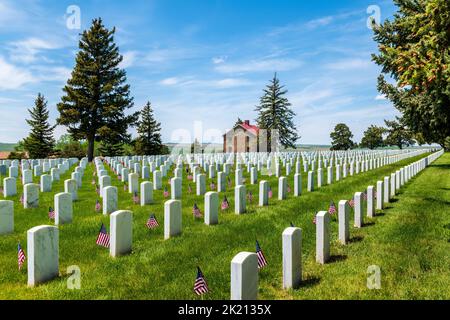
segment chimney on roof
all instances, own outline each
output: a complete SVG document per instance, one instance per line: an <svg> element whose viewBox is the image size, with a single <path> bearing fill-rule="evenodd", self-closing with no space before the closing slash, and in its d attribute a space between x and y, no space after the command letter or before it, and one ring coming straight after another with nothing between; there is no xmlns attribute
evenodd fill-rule
<svg viewBox="0 0 450 320"><path fill-rule="evenodd" d="M244 123L245 125L250 126L250 120L245 120Z"/></svg>

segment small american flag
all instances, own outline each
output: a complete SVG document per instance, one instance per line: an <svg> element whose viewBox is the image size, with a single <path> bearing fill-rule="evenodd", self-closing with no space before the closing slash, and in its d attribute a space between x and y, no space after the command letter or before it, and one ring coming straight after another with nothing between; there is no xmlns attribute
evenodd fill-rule
<svg viewBox="0 0 450 320"><path fill-rule="evenodd" d="M253 200L253 195L251 191L249 191L247 195L248 201L251 203Z"/></svg>
<svg viewBox="0 0 450 320"><path fill-rule="evenodd" d="M96 200L95 209L96 212L99 212L101 209L101 205L99 201L100 200Z"/></svg>
<svg viewBox="0 0 450 320"><path fill-rule="evenodd" d="M187 177L188 180L193 180L193 177L190 173Z"/></svg>
<svg viewBox="0 0 450 320"><path fill-rule="evenodd" d="M2 186L0 186L0 193L3 193L4 190Z"/></svg>
<svg viewBox="0 0 450 320"><path fill-rule="evenodd" d="M349 202L350 207L353 208L354 208L355 204L355 201L353 197Z"/></svg>
<svg viewBox="0 0 450 320"><path fill-rule="evenodd" d="M20 271L22 267L22 266L26 259L25 253L24 252L19 242L18 247L18 267Z"/></svg>
<svg viewBox="0 0 450 320"><path fill-rule="evenodd" d="M215 182L211 182L210 187L211 190L215 190L216 188L216 187L214 183Z"/></svg>
<svg viewBox="0 0 450 320"><path fill-rule="evenodd" d="M334 215L337 212L335 203L332 201L330 204L328 211L328 212L330 215Z"/></svg>
<svg viewBox="0 0 450 320"><path fill-rule="evenodd" d="M151 214L149 218L146 223L147 228L149 229L153 229L159 226L159 224L154 214Z"/></svg>
<svg viewBox="0 0 450 320"><path fill-rule="evenodd" d="M260 246L258 241L256 239L256 252L258 260L258 268L261 269L267 266L267 261Z"/></svg>
<svg viewBox="0 0 450 320"><path fill-rule="evenodd" d="M312 222L314 223L312 224L317 224L316 214L317 215L315 212Z"/></svg>
<svg viewBox="0 0 450 320"><path fill-rule="evenodd" d="M169 193L167 189L167 188L164 188L164 193L163 194L166 199L169 195Z"/></svg>
<svg viewBox="0 0 450 320"><path fill-rule="evenodd" d="M230 178L228 176L228 181L227 179L228 183L228 187L230 187L231 189L232 185L232 182Z"/></svg>
<svg viewBox="0 0 450 320"><path fill-rule="evenodd" d="M287 187L287 192L290 193L291 191L291 189L289 185Z"/></svg>
<svg viewBox="0 0 450 320"><path fill-rule="evenodd" d="M198 266L197 269L197 276L194 285L194 292L198 295L202 295L208 292L209 290L206 281L200 268Z"/></svg>
<svg viewBox="0 0 450 320"><path fill-rule="evenodd" d="M188 186L188 193L192 194L190 193L192 193L192 188L190 184Z"/></svg>
<svg viewBox="0 0 450 320"><path fill-rule="evenodd" d="M122 178L121 174L118 174L118 179L121 180Z"/></svg>
<svg viewBox="0 0 450 320"><path fill-rule="evenodd" d="M367 201L367 194L368 193L364 192L362 194L364 200Z"/></svg>
<svg viewBox="0 0 450 320"><path fill-rule="evenodd" d="M126 183L124 183L123 190L126 191L128 190L128 187Z"/></svg>
<svg viewBox="0 0 450 320"><path fill-rule="evenodd" d="M225 195L224 199L221 204L221 209L223 210L227 210L229 207L229 203L226 196Z"/></svg>
<svg viewBox="0 0 450 320"><path fill-rule="evenodd" d="M269 185L268 196L270 198L274 197L273 196L273 193L271 188Z"/></svg>
<svg viewBox="0 0 450 320"><path fill-rule="evenodd" d="M137 192L134 192L133 196L133 200L134 204L138 204L140 199L139 200L139 196Z"/></svg>
<svg viewBox="0 0 450 320"><path fill-rule="evenodd" d="M272 176L272 172L273 171L269 170L268 175L270 178Z"/></svg>
<svg viewBox="0 0 450 320"><path fill-rule="evenodd" d="M110 242L110 238L103 223L102 223L101 227L96 243L97 245L109 248Z"/></svg>
<svg viewBox="0 0 450 320"><path fill-rule="evenodd" d="M22 204L24 204L24 195L22 194L20 198L21 205Z"/></svg>
<svg viewBox="0 0 450 320"><path fill-rule="evenodd" d="M51 207L49 207L48 216L50 220L54 220L55 218L55 212L53 208Z"/></svg>
<svg viewBox="0 0 450 320"><path fill-rule="evenodd" d="M95 187L97 195L100 195L100 189L98 185L95 186L97 187Z"/></svg>
<svg viewBox="0 0 450 320"><path fill-rule="evenodd" d="M201 218L202 216L201 212L196 203L195 202L193 209L193 214L195 218Z"/></svg>

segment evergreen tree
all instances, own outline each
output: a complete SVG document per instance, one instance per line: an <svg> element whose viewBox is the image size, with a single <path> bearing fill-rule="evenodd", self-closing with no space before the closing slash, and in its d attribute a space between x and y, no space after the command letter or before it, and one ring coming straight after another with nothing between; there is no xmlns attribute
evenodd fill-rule
<svg viewBox="0 0 450 320"><path fill-rule="evenodd" d="M239 125L243 124L245 122L239 118L241 117L238 117L238 119L235 124L233 128L235 128Z"/></svg>
<svg viewBox="0 0 450 320"><path fill-rule="evenodd" d="M203 153L203 149L202 144L201 145L197 138L196 137L194 141L191 145L191 152L192 154L196 154Z"/></svg>
<svg viewBox="0 0 450 320"><path fill-rule="evenodd" d="M161 124L155 120L150 102L147 102L141 112L141 119L138 124L137 131L139 136L136 142L136 153L140 155L156 155L161 154L162 149L161 128Z"/></svg>
<svg viewBox="0 0 450 320"><path fill-rule="evenodd" d="M49 117L49 112L47 108L47 103L45 100L44 96L39 93L35 101L35 106L27 111L31 114L31 119L25 121L31 126L31 131L28 137L24 139L23 144L24 149L27 150L30 158L38 159L46 158L52 153L55 143L53 136L53 131L55 127L50 125L48 121Z"/></svg>
<svg viewBox="0 0 450 320"><path fill-rule="evenodd" d="M450 136L450 4L449 0L393 0L399 8L392 21L388 20L378 26L374 25L375 40L379 45L379 55L373 55L373 60L382 67L382 73L378 80L378 89L390 99L396 108L403 114L403 118L408 127L416 134L421 133L426 141L430 143L434 142L444 146L446 138ZM385 76L390 77L396 82L392 84Z"/></svg>
<svg viewBox="0 0 450 320"><path fill-rule="evenodd" d="M371 125L364 133L364 135L360 144L360 147L364 148L368 148L372 150L380 147L384 146L383 139L383 134L385 133L385 129L381 127L378 127L374 125Z"/></svg>
<svg viewBox="0 0 450 320"><path fill-rule="evenodd" d="M67 126L69 132L76 140L85 139L88 143L88 160L92 161L94 154L94 141L104 141L102 147L105 155L115 155L120 154L123 143L129 142L131 137L127 132L128 127L135 124L138 118L138 112L126 116L125 111L133 106L133 100L130 96L129 86L126 82L126 72L118 67L123 59L114 41L115 28L107 30L100 19L93 19L90 29L83 32L79 44L79 51L76 58L76 64L71 76L63 90L65 94L58 105L60 116L57 123Z"/></svg>
<svg viewBox="0 0 450 320"><path fill-rule="evenodd" d="M291 105L285 96L287 92L281 85L276 73L275 73L274 77L264 90L264 94L260 100L260 105L255 108L258 113L257 121L259 128L267 130L267 135L268 151L271 151L272 141L272 134L271 130L278 130L278 142L286 148L288 147L295 148L295 144L299 137L296 132L296 128L293 121L295 114L291 109Z"/></svg>
<svg viewBox="0 0 450 320"><path fill-rule="evenodd" d="M387 127L386 131L388 134L385 140L385 144L392 146L398 146L401 150L405 146L407 147L413 145L415 141L413 139L413 135L411 131L403 124L402 119L398 118L393 121L384 120Z"/></svg>
<svg viewBox="0 0 450 320"><path fill-rule="evenodd" d="M349 128L346 124L341 123L337 125L336 126L334 130L330 135L330 136L332 140L332 146L331 150L348 150L354 147L354 143L351 139L353 138L353 135Z"/></svg>

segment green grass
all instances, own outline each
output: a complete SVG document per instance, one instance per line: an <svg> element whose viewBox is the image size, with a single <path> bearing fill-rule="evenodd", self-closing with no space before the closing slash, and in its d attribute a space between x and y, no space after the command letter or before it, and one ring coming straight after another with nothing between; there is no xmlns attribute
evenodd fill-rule
<svg viewBox="0 0 450 320"><path fill-rule="evenodd" d="M202 269L212 291L203 299L229 299L230 260L241 251L255 251L255 237L259 240L269 264L260 274L259 299L450 299L449 249L450 229L450 153L445 155L408 183L390 205L374 219L366 219L367 225L359 230L351 229L352 243L343 247L337 243L337 221L332 220L332 262L322 267L315 263L315 227L312 221L314 213L320 210L326 210L331 200L350 199L355 192L361 191L395 170L420 158L416 157L351 177L311 193L306 192L299 198L294 198L291 192L285 201L277 201L277 181L275 177L269 179L274 195L269 207L257 208L257 186L246 186L256 197L248 207L249 214L238 216L231 210L219 214L219 225L207 226L192 217L192 206L196 201L203 213L203 197L187 194L187 178L183 178L183 234L179 237L163 241L163 190L154 192L155 204L141 207L132 203L131 195L123 191L123 185L114 176L113 185L119 186L119 209L134 211L133 250L131 255L114 259L110 257L108 249L98 247L95 242L101 222L109 228L109 218L94 212L96 196L94 188L91 184L93 165L86 169L83 186L79 191L80 200L74 203L74 222L60 227L60 278L34 288L28 288L26 270L17 271L17 241L21 242L26 252L26 231L36 225L51 224L47 217L48 206L53 206L53 194L63 190L63 180L69 177L69 172L64 175L59 183L54 184L52 193L41 194L39 209L22 210L19 200L20 194L15 198L15 234L0 237L0 298L5 299L200 299L191 292L198 264ZM291 222L303 229L303 283L300 289L293 291L281 290L281 233ZM382 268L382 290L368 290L366 286L366 268L372 264ZM67 290L66 268L77 264L81 270L81 290ZM145 223L150 213L155 213L162 227L153 231L146 230ZM234 204L233 190L226 192L232 208ZM306 175L303 174L303 189L306 190ZM293 173L288 179L293 190ZM163 185L169 188L166 176Z"/></svg>

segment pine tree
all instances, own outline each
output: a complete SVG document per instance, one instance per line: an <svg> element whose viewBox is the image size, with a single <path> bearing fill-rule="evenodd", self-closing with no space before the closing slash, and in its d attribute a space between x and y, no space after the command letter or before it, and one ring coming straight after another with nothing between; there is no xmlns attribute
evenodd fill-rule
<svg viewBox="0 0 450 320"><path fill-rule="evenodd" d="M332 140L332 146L331 150L348 150L354 147L354 143L351 139L353 138L353 135L349 128L346 124L341 123L337 125L336 126L334 130L330 135L330 136Z"/></svg>
<svg viewBox="0 0 450 320"><path fill-rule="evenodd" d="M60 116L57 123L67 126L70 134L77 140L86 139L88 143L88 160L92 162L94 151L94 141L103 141L103 151L109 155L115 155L121 152L122 144L131 141L131 137L127 132L128 127L134 125L138 118L138 112L126 116L125 111L133 106L133 100L130 96L130 88L126 81L126 72L118 67L123 59L114 41L115 28L107 30L100 19L93 19L90 29L83 32L79 44L79 51L76 58L76 64L71 76L63 90L65 94L58 105Z"/></svg>
<svg viewBox="0 0 450 320"><path fill-rule="evenodd" d="M23 144L25 150L27 150L30 158L37 158L41 159L49 156L53 150L55 143L53 136L53 131L56 126L51 126L48 121L49 117L49 112L47 108L47 103L45 100L44 96L39 93L35 101L35 104L33 108L28 110L31 116L31 120L26 120L31 127L31 131L28 137L24 139Z"/></svg>
<svg viewBox="0 0 450 320"><path fill-rule="evenodd" d="M276 73L275 73L274 77L263 91L264 93L260 100L260 105L255 108L259 115L256 121L260 128L267 130L267 135L268 151L271 151L272 139L276 139L272 134L271 130L278 130L278 142L285 148L289 147L293 148L295 147L295 143L299 138L293 120L295 113L290 109L291 105L285 96L288 91L281 85Z"/></svg>
<svg viewBox="0 0 450 320"><path fill-rule="evenodd" d="M147 102L141 112L141 119L138 124L137 131L139 136L136 142L136 153L140 155L156 155L161 154L162 149L161 128L161 124L155 120L150 102Z"/></svg>
<svg viewBox="0 0 450 320"><path fill-rule="evenodd" d="M382 73L378 79L378 88L394 105L402 114L406 125L416 134L421 134L426 141L430 143L434 142L444 146L448 136L450 140L450 4L449 0L393 0L399 9L392 20L387 20L379 26L374 25L375 39L379 46L379 53L373 56L373 60L382 67Z"/></svg>

